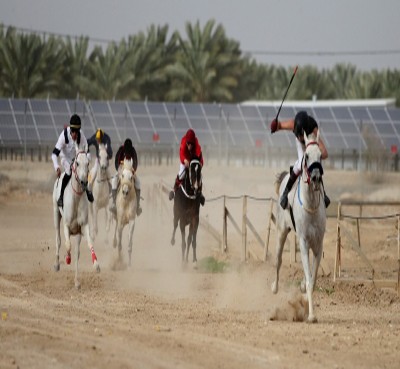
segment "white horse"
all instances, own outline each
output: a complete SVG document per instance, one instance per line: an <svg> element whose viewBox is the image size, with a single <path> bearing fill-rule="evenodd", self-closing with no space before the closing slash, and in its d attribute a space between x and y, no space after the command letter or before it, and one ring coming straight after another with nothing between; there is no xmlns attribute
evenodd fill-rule
<svg viewBox="0 0 400 369"><path fill-rule="evenodd" d="M109 163L107 148L104 144L99 144L99 155L98 162L92 169L89 176L94 198L94 202L89 204L89 212L91 220L93 234L91 234L94 239L98 232L98 210L105 208L106 224L106 231L108 232L110 228L111 215L108 208L110 189L109 183L110 177L108 173Z"/></svg>
<svg viewBox="0 0 400 369"><path fill-rule="evenodd" d="M282 263L282 252L286 238L291 229L295 230L299 242L304 274L304 278L301 285L302 293L307 292L308 303L309 307L308 322L316 322L317 320L314 314L312 295L315 285L319 266L323 250L323 242L326 224L326 213L323 194L323 186L322 181L323 169L321 165L321 152L318 145L319 139L319 133L316 137L312 132L308 137L304 134L306 148L302 161L302 172L299 178L298 183L289 194L289 204L292 205L285 210L278 205L276 217L277 238L276 255L276 278L272 285L272 293L278 293L279 270ZM282 195L289 176L285 171L277 178L276 187L277 193L279 197ZM314 257L311 272L310 267L309 252L310 248Z"/></svg>
<svg viewBox="0 0 400 369"><path fill-rule="evenodd" d="M130 160L124 160L123 168L119 176L119 185L116 198L116 213L115 218L116 222L113 243L114 248L118 246L118 257L119 261L122 261L121 250L122 252L122 233L125 226L129 224L129 239L128 243L129 267L131 264L131 255L132 251L133 235L135 225L136 211L137 207L136 200L135 182L136 176Z"/></svg>
<svg viewBox="0 0 400 369"><path fill-rule="evenodd" d="M60 232L60 228L61 218L63 218L63 224L67 255L66 256L66 264L71 264L71 241L70 236L77 235L77 242L75 251L75 287L79 289L80 285L78 278L78 264L80 253L80 245L82 233L88 241L88 246L91 252L93 265L98 273L100 269L97 259L90 234L88 216L88 200L86 194L86 189L88 184L89 162L86 151L78 151L71 167L71 177L64 191L64 204L63 208L57 206L57 200L60 194L62 178L65 173L56 180L53 191L53 199L54 221L56 232L56 256L54 268L56 272L60 270L59 255L61 241Z"/></svg>

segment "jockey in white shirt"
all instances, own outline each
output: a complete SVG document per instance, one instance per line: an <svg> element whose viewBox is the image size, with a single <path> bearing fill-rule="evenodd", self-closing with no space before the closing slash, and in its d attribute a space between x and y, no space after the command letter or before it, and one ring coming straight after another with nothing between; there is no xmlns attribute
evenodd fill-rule
<svg viewBox="0 0 400 369"><path fill-rule="evenodd" d="M77 143L78 150L86 152L87 142L86 138L81 130L81 119L76 113L70 117L70 123L69 127L66 127L60 135L51 156L57 177L60 177L61 171L58 161L58 156L61 156L61 166L63 167L65 174L62 181L60 196L57 202L57 206L63 207L63 195L66 187L71 176L71 165L76 156L76 145ZM93 193L87 189L86 191L89 202L93 202Z"/></svg>

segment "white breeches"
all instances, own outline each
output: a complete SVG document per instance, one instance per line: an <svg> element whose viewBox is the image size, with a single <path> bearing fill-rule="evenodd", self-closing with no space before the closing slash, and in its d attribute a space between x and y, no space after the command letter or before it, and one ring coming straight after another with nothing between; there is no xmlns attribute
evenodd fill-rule
<svg viewBox="0 0 400 369"><path fill-rule="evenodd" d="M178 176L181 181L184 177L185 172L185 168L186 168L184 164L180 163L180 165L178 175Z"/></svg>
<svg viewBox="0 0 400 369"><path fill-rule="evenodd" d="M302 169L301 164L302 166L302 160L305 148L303 144L296 138L296 145L297 153L298 157L293 167L293 172L297 175L299 175L300 174Z"/></svg>
<svg viewBox="0 0 400 369"><path fill-rule="evenodd" d="M64 156L62 159L61 157L61 165L63 168L65 173L69 176L71 175L71 161L67 160Z"/></svg>

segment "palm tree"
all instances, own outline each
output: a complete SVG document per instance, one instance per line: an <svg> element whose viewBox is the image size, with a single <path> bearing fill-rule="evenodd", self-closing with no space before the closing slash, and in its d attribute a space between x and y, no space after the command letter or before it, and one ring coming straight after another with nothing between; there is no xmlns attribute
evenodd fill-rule
<svg viewBox="0 0 400 369"><path fill-rule="evenodd" d="M241 52L238 43L226 38L224 28L220 25L214 29L215 21L209 20L202 31L198 21L194 27L189 23L186 24L186 31L188 40L184 40L179 36L179 44L181 49L175 63L167 67L167 72L173 82L170 90L167 95L168 100L179 100L203 102L204 101L232 101L234 97L233 90L237 86L241 70L240 59Z"/></svg>
<svg viewBox="0 0 400 369"><path fill-rule="evenodd" d="M59 38L50 37L47 41L42 40L38 35L32 34L28 35L22 34L17 34L14 28L9 27L0 45L0 62L1 68L0 72L1 90L5 95L19 97L43 97L50 93L55 91L58 85L60 73L62 67L63 51Z"/></svg>
<svg viewBox="0 0 400 369"><path fill-rule="evenodd" d="M66 98L73 98L82 93L82 89L79 83L79 79L88 73L88 59L89 37L82 37L78 38L73 42L69 36L63 46L65 51L64 53L62 77L62 82L59 87L58 93L59 97Z"/></svg>

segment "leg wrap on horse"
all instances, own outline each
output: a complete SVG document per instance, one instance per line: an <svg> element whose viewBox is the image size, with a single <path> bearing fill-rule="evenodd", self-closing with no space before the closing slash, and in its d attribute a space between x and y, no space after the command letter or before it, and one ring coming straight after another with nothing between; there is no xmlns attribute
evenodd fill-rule
<svg viewBox="0 0 400 369"><path fill-rule="evenodd" d="M63 207L63 197L65 189L71 177L71 175L69 175L66 173L64 173L64 176L62 180L60 195L59 200L58 198L57 204L59 207Z"/></svg>
<svg viewBox="0 0 400 369"><path fill-rule="evenodd" d="M297 179L298 175L293 172L295 171L291 170L289 178L283 193L280 199L280 204L283 209L286 209L288 204L288 195L293 186Z"/></svg>

